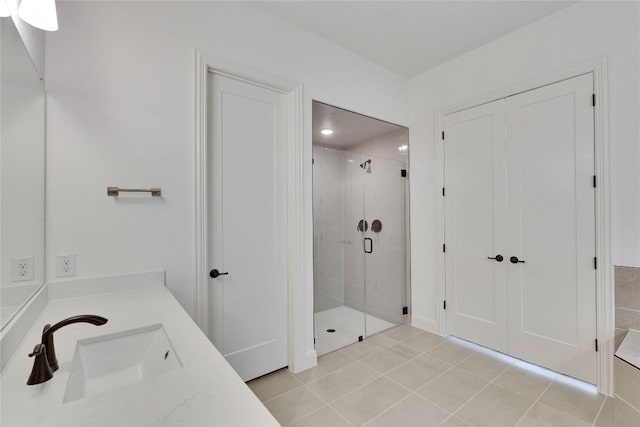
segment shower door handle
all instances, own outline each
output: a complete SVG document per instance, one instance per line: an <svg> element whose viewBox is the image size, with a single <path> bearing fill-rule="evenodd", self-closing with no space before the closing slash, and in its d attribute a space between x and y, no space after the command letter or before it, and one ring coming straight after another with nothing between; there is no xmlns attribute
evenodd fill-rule
<svg viewBox="0 0 640 427"><path fill-rule="evenodd" d="M373 243L371 238L364 238L363 242L364 250L365 253L372 253L373 251ZM369 250L367 250L367 240L369 243Z"/></svg>

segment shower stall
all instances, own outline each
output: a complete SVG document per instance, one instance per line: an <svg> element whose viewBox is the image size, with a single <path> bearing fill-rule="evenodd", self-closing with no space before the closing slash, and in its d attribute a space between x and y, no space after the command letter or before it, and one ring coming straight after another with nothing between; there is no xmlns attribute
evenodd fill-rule
<svg viewBox="0 0 640 427"><path fill-rule="evenodd" d="M380 144L363 144L352 150L313 145L314 278L315 344L319 355L330 352L405 322L408 318L407 287L409 270L407 263L408 243L407 238L408 186L406 154L398 151L407 149L408 130L404 129L389 137L392 150L398 152L397 158L381 157L385 153L375 148ZM406 141L398 145L397 140Z"/></svg>

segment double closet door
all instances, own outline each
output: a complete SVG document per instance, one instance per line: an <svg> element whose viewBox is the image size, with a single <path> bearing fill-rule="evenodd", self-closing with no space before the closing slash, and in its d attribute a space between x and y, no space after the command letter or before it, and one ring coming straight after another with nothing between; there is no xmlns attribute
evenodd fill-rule
<svg viewBox="0 0 640 427"><path fill-rule="evenodd" d="M593 75L587 74L445 116L445 163L446 321L448 333L591 383L596 383L596 322L594 148Z"/></svg>

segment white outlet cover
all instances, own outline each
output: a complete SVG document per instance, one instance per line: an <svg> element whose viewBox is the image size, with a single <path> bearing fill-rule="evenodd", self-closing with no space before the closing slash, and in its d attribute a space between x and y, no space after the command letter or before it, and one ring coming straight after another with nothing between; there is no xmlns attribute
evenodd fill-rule
<svg viewBox="0 0 640 427"><path fill-rule="evenodd" d="M12 258L12 282L30 281L34 280L35 276L35 268L34 257L26 257L22 258Z"/></svg>
<svg viewBox="0 0 640 427"><path fill-rule="evenodd" d="M65 255L57 255L56 262L57 277L70 277L76 275L76 254L67 254Z"/></svg>

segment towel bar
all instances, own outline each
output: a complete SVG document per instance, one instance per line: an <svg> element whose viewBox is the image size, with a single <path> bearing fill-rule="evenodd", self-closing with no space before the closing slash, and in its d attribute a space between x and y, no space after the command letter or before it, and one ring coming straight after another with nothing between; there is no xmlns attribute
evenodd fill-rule
<svg viewBox="0 0 640 427"><path fill-rule="evenodd" d="M151 196L155 196L157 197L161 196L161 188L139 189L133 189L114 187L107 187L107 196L118 196L120 192L144 192L151 193Z"/></svg>

